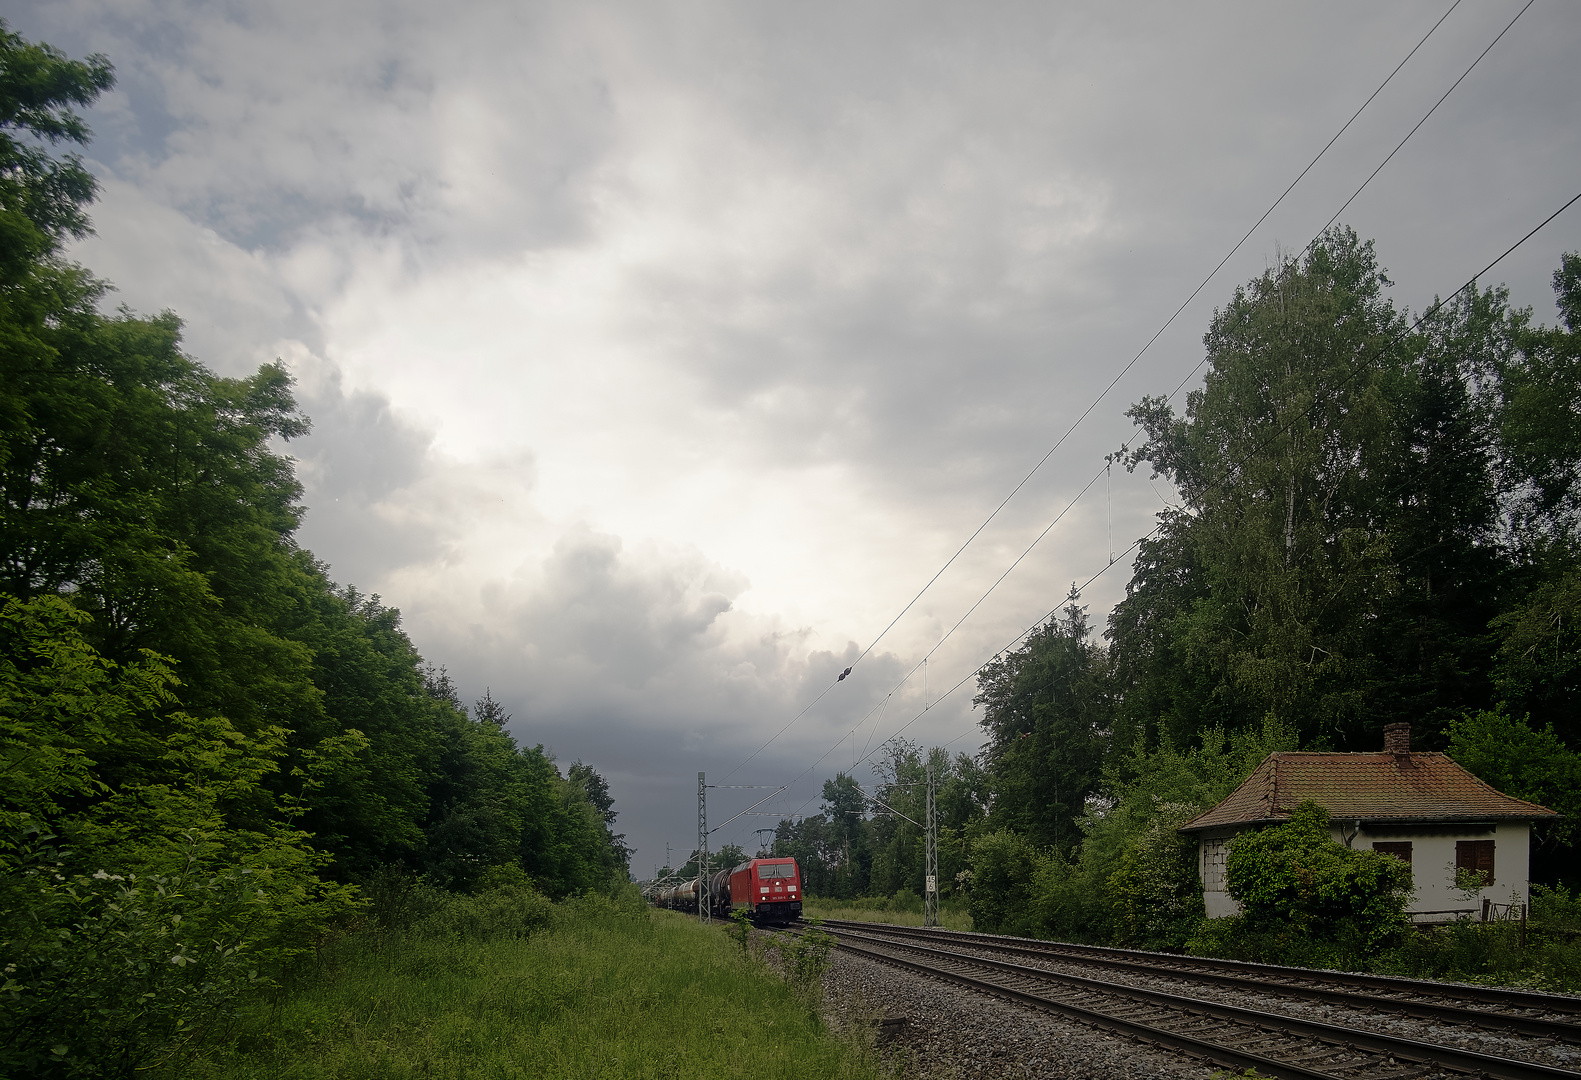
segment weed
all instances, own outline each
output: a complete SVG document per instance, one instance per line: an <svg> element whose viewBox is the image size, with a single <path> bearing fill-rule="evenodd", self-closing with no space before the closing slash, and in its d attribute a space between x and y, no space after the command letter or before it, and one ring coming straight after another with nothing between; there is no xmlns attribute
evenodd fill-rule
<svg viewBox="0 0 1581 1080"><path fill-rule="evenodd" d="M730 918L732 924L729 930L729 934L732 940L736 942L742 951L743 955L748 955L752 932L752 927L745 908L738 908L731 911Z"/></svg>
<svg viewBox="0 0 1581 1080"><path fill-rule="evenodd" d="M483 939L410 932L383 948L372 948L369 933L337 941L324 977L275 1000L246 1007L230 1039L208 1045L201 1059L185 1068L181 1080L260 1080L283 1076L332 1076L345 1080L413 1080L425 1076L640 1077L674 1075L877 1079L882 1070L847 1041L829 1037L793 981L776 978L759 964L741 964L735 941L680 915L649 911L620 897L586 896L554 905L550 919L529 934L489 934ZM812 971L816 958L798 970Z"/></svg>

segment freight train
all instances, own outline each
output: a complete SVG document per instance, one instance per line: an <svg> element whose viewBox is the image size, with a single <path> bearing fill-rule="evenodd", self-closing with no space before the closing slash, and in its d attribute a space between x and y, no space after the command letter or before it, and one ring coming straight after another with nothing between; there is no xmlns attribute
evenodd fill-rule
<svg viewBox="0 0 1581 1080"><path fill-rule="evenodd" d="M786 925L800 918L802 903L801 879L796 861L790 858L761 858L708 875L709 906L714 917L727 917L732 910L743 909L756 925ZM699 878L670 888L658 890L652 899L656 906L691 913L698 911Z"/></svg>

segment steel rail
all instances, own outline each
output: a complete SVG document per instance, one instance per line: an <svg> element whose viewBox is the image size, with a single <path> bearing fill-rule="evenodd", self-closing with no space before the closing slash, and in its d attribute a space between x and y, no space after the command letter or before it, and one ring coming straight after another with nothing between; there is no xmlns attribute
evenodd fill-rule
<svg viewBox="0 0 1581 1080"><path fill-rule="evenodd" d="M1040 939L949 930L925 931L921 928L884 926L887 931L910 933L919 936L956 937L964 940L1002 942L1062 956L1096 956L1131 959L1156 965L1161 969L1189 974L1200 968L1264 975L1271 978L1353 986L1392 993L1467 1000L1503 1007L1581 1016L1581 997L1357 973L1285 966L1203 957L1050 941ZM869 928L882 925L829 919L825 924ZM1393 1004L1399 999L1384 999Z"/></svg>
<svg viewBox="0 0 1581 1080"><path fill-rule="evenodd" d="M847 932L836 930L838 948L930 976L941 977L987 994L1046 1011L1066 1015L1090 1026L1140 1040L1150 1045L1179 1050L1216 1065L1237 1070L1250 1070L1282 1080L1347 1080L1335 1074L1277 1061L1251 1052L1206 1041L1176 1032L966 975L853 944L843 939Z"/></svg>
<svg viewBox="0 0 1581 1080"><path fill-rule="evenodd" d="M833 930L839 945L884 960L884 954L847 943L848 938L922 954L936 961L935 965L905 964L915 969L1008 992L1033 1000L1127 1024L1134 1021L936 967L938 961L988 968L995 972L1093 993L1151 1003L1189 1016L1210 1017L1259 1030L1310 1039L1352 1051L1360 1049L1396 1060L1498 1080L1577 1080L1581 1073L1546 1065L1297 1018L1062 973L900 941L890 940L840 928ZM1315 1071L1297 1063L1265 1058L1250 1066L1285 1078L1332 1077L1336 1074ZM1249 1052L1149 1025L1139 1025L1148 1028L1147 1040L1164 1038L1184 1049L1181 1039L1196 1047L1243 1055Z"/></svg>
<svg viewBox="0 0 1581 1080"><path fill-rule="evenodd" d="M1478 1010L1461 1006L1360 994L1348 991L1326 989L1313 983L1285 981L1251 975L1235 975L1172 964L1159 964L1127 958L1087 954L1080 951L1064 951L1025 944L1027 939L1013 939L1014 943L988 939L989 935L973 935L965 941L962 934L951 932L934 934L914 928L840 921L840 926L862 926L866 932L957 943L964 947L985 948L1010 953L1122 970L1144 975L1244 989L1252 988L1275 995L1316 1001L1367 1011L1385 1010L1423 1020L1448 1022L1484 1029L1497 1028L1570 1043L1581 1043L1581 1023Z"/></svg>

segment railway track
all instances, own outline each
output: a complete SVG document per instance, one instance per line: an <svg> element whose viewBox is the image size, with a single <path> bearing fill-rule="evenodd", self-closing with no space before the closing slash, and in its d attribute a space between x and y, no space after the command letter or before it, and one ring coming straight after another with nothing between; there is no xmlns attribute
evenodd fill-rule
<svg viewBox="0 0 1581 1080"><path fill-rule="evenodd" d="M1329 973L1255 965L1220 966L1222 962L1074 946L1024 939L861 923L827 922L842 949L1043 1010L1064 1014L1096 1027L1183 1052L1221 1066L1295 1080L1381 1080L1472 1075L1498 1080L1581 1077L1572 1069L1454 1046L1440 1040L1408 1038L1376 1031L1376 1016L1391 1013L1471 1032L1490 1030L1523 1038L1526 1050L1581 1042L1581 1000L1475 988L1476 994L1459 995L1462 988L1366 976L1368 994L1336 986ZM1348 1025L1229 1004L1179 991L1118 983L1111 976L1122 972L1266 996L1303 999L1355 1014ZM1089 965L1111 978L1095 978L1020 962L1028 960ZM1451 996L1489 1007L1470 1008L1447 1001ZM1370 982L1397 984L1388 992Z"/></svg>

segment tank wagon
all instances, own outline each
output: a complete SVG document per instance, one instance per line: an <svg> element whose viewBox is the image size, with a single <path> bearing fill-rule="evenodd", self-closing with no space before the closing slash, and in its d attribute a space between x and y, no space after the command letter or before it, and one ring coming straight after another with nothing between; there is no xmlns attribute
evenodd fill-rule
<svg viewBox="0 0 1581 1080"><path fill-rule="evenodd" d="M802 902L800 873L795 860L790 858L766 858L751 860L732 869L721 870L708 876L711 913L716 917L725 918L732 910L743 909L754 923L760 925L784 925L795 921L800 917ZM696 914L698 907L698 879L694 878L671 888L658 890L652 899L656 906Z"/></svg>

